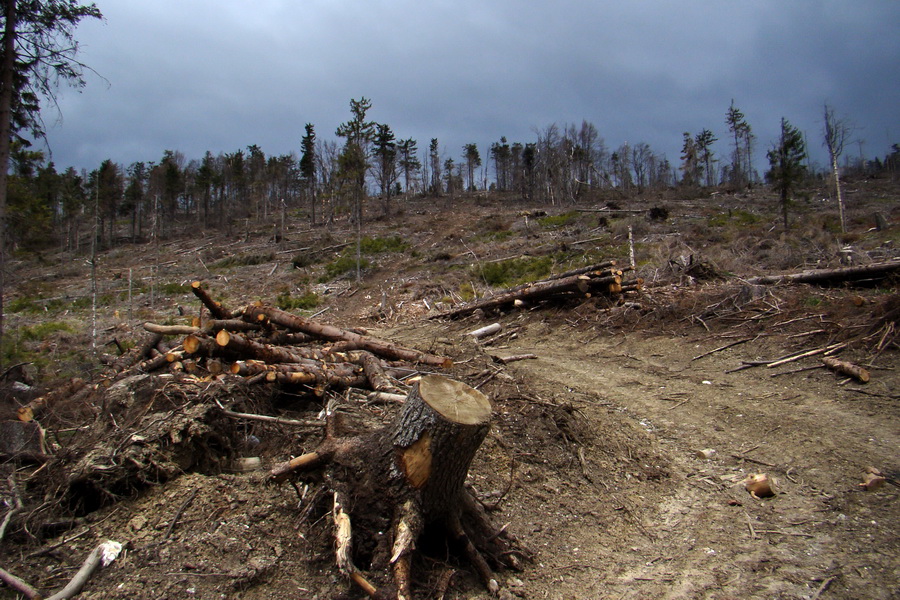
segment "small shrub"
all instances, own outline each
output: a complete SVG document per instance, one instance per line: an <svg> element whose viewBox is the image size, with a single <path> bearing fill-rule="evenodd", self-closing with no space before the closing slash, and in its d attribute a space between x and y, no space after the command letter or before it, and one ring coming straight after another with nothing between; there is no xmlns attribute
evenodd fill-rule
<svg viewBox="0 0 900 600"><path fill-rule="evenodd" d="M648 215L651 221L666 221L669 216L669 211L667 207L663 206L656 206L651 208Z"/></svg>
<svg viewBox="0 0 900 600"><path fill-rule="evenodd" d="M459 294L462 300L466 302L477 298L477 294L472 284L467 282L460 285Z"/></svg>
<svg viewBox="0 0 900 600"><path fill-rule="evenodd" d="M572 223L580 214L576 211L569 211L569 212L554 216L549 216L538 219L538 222L541 227L548 229L562 228Z"/></svg>
<svg viewBox="0 0 900 600"><path fill-rule="evenodd" d="M321 302L320 297L314 292L308 291L297 297L292 296L290 291L284 291L276 296L276 306L281 309L287 311L299 309L311 309L317 307Z"/></svg>
<svg viewBox="0 0 900 600"><path fill-rule="evenodd" d="M182 283L165 283L160 286L159 291L162 294L172 296L188 294L193 293L190 285Z"/></svg>
<svg viewBox="0 0 900 600"><path fill-rule="evenodd" d="M74 327L68 323L59 321L51 321L28 327L24 327L19 330L19 336L22 341L42 341L54 333L63 332L67 332L71 333L75 331Z"/></svg>
<svg viewBox="0 0 900 600"><path fill-rule="evenodd" d="M542 279L549 275L553 264L553 259L547 255L542 257L526 257L491 263L487 263L476 267L479 276L489 285L497 287L509 287L522 283Z"/></svg>
<svg viewBox="0 0 900 600"><path fill-rule="evenodd" d="M360 253L368 255L385 253L388 252L395 252L400 253L406 251L411 245L398 235L384 238L373 238L365 237L360 242Z"/></svg>
<svg viewBox="0 0 900 600"><path fill-rule="evenodd" d="M354 253L346 253L334 261L326 265L324 274L319 279L320 282L326 282L356 270L357 266L357 261ZM369 267L370 261L361 257L359 267L361 270Z"/></svg>
<svg viewBox="0 0 900 600"><path fill-rule="evenodd" d="M312 265L316 262L313 255L305 253L303 254L299 254L294 256L291 262L293 267L296 269L300 269L308 267Z"/></svg>
<svg viewBox="0 0 900 600"><path fill-rule="evenodd" d="M275 253L268 253L266 254L261 254L237 256L230 256L213 263L209 268L223 269L233 267L250 266L262 264L275 261Z"/></svg>

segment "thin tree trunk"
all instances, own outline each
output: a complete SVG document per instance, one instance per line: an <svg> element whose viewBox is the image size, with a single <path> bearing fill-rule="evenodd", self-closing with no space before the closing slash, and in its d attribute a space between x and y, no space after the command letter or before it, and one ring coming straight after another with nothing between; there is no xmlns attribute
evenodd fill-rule
<svg viewBox="0 0 900 600"><path fill-rule="evenodd" d="M5 273L6 263L5 252L7 243L6 234L6 219L8 176L12 123L12 107L15 64L16 17L16 2L7 1L5 19L6 23L3 40L3 57L0 66L0 350L2 350L2 342L4 329L3 314L3 297L5 290ZM2 366L2 353L0 353L0 366Z"/></svg>
<svg viewBox="0 0 900 600"><path fill-rule="evenodd" d="M833 174L839 212L841 229L842 233L846 233L844 210L839 174L838 160L837 156L834 152L830 152L831 158L832 174Z"/></svg>

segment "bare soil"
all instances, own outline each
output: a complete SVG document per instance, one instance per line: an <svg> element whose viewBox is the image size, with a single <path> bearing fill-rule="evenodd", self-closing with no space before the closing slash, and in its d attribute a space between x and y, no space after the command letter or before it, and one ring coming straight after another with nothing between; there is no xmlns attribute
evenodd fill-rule
<svg viewBox="0 0 900 600"><path fill-rule="evenodd" d="M339 244L348 235L300 226L276 247L262 226L244 235L177 238L162 245L162 273L175 283L203 278L227 305L266 298L306 285L323 295L328 310L316 318L454 358L446 374L485 391L494 404L494 425L470 469L469 485L491 511L495 523L513 533L534 555L521 572L499 571L502 598L843 599L900 597L900 492L895 481L900 478L900 357L895 338L900 300L895 279L866 287L746 286L739 277L816 266L839 266L842 254L816 224L785 235L777 230L777 208L765 196L630 199L629 209L667 205L670 219L656 224L631 216L644 291L615 302L602 297L571 299L452 321L426 318L458 301L463 285L472 281L472 266L500 258L609 244L598 252L627 249L622 222L603 224L590 212L565 229L542 229L511 199L467 198L454 204L409 200L396 219L369 223L366 235L403 234L415 252L378 258L359 284L352 278L317 285L311 275L301 281L287 251L265 263L222 270L209 267L221 257ZM16 482L33 518L7 532L0 548L1 566L45 591L61 589L94 546L108 538L125 544L125 553L91 579L79 598L365 598L334 567L330 518L309 508L315 486L265 485L265 470L246 473L198 459L182 474L122 496L56 530L46 526L54 499L37 464L8 470L3 479ZM890 185L859 183L851 191L853 235L846 238L857 263L894 257L900 197ZM99 307L102 339L139 337L141 321L184 322L179 312L197 313L197 302L189 295L149 298L145 291L136 301ZM237 455L261 457L265 468L316 446L320 430L235 423ZM440 573L455 568L445 599L488 598L474 574L449 551L423 544L426 551L415 565L417 598L431 597ZM83 257L56 256L43 265L23 260L13 295L25 296L43 285L73 296L87 293ZM818 355L773 368L740 366L847 341L840 358L869 367L872 380L864 385L819 367ZM89 343L89 310L52 316L79 321L84 329L41 342L56 361L40 373L47 387L55 376L72 376L64 350ZM110 290L122 285L129 269L145 269L152 244L108 251L100 262L100 278ZM316 419L325 399L275 396L266 409L281 416ZM90 438L82 423L54 421L51 414L43 424L53 445L65 438L69 449ZM742 482L756 472L773 478L776 494L768 498L751 497ZM396 407L356 404L347 408L373 422L387 422ZM499 336L478 343L467 333L493 321L504 326ZM872 492L859 486L870 466L879 469L889 481ZM868 219L877 210L894 223L888 233L869 231ZM732 222L737 209L759 212L762 222L744 226ZM813 199L803 216L810 223L825 212ZM41 317L12 315L7 322L23 328ZM537 357L503 365L494 358L528 353ZM707 226L712 216L731 218L729 230ZM702 262L710 272L693 277L688 266ZM216 382L193 383L199 396ZM5 514L14 496L4 489Z"/></svg>

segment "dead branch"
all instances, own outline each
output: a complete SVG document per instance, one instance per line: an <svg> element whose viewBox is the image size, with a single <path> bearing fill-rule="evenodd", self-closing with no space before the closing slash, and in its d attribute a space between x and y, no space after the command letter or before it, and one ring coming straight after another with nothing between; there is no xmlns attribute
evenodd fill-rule
<svg viewBox="0 0 900 600"><path fill-rule="evenodd" d="M849 362L843 361L833 357L823 357L822 361L825 366L834 371L851 377L863 383L867 383L870 379L870 375L868 370L864 368Z"/></svg>
<svg viewBox="0 0 900 600"><path fill-rule="evenodd" d="M285 425L307 427L325 427L324 421L304 420L299 420L255 414L237 412L229 410L223 410L223 414L231 418L248 420Z"/></svg>
<svg viewBox="0 0 900 600"><path fill-rule="evenodd" d="M262 303L256 303L244 309L243 318L256 323L271 322L291 330L308 334L329 341L342 341L354 344L357 348L367 350L379 356L394 360L401 360L448 368L452 363L451 359L401 347L389 341L366 335L356 333L333 326L316 322Z"/></svg>
<svg viewBox="0 0 900 600"><path fill-rule="evenodd" d="M40 593L28 584L14 575L8 572L4 569L0 567L0 578L6 585L20 593L30 600L35 599L39 600L43 597Z"/></svg>
<svg viewBox="0 0 900 600"><path fill-rule="evenodd" d="M46 599L49 600L66 600L78 594L93 574L101 565L106 566L116 558L121 550L121 544L108 540L96 547L89 555L79 570L66 586L60 591Z"/></svg>

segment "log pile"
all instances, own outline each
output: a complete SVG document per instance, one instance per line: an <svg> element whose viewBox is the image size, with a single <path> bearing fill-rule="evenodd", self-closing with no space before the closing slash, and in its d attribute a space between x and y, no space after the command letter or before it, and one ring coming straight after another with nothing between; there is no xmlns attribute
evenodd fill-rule
<svg viewBox="0 0 900 600"><path fill-rule="evenodd" d="M159 343L142 349L143 359L137 366L143 373L165 368L198 376L215 376L226 372L247 378L250 383L265 382L291 386L306 386L320 397L327 389L353 387L388 393L402 393L391 376L398 369L415 370L419 367L446 368L453 362L448 358L401 346L387 340L325 324L257 302L235 311L230 311L211 298L199 282L194 282L191 289L209 311L210 319L195 319L193 325L165 325L145 323L144 328L156 336L183 336L180 342L167 348Z"/></svg>
<svg viewBox="0 0 900 600"><path fill-rule="evenodd" d="M632 271L632 267L617 268L617 261L611 260L552 276L546 279L528 283L504 290L490 296L476 300L465 305L433 316L430 318L456 318L468 315L478 310L486 310L501 309L512 306L522 307L552 298L587 298L598 295L615 298L626 292L638 291L642 288L643 280L638 278L625 279L625 273Z"/></svg>

